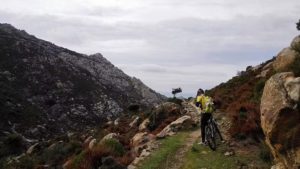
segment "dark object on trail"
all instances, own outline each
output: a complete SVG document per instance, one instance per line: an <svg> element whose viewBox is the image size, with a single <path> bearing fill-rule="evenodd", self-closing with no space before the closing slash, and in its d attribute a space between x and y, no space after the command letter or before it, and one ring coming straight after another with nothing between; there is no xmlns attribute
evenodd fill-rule
<svg viewBox="0 0 300 169"><path fill-rule="evenodd" d="M175 95L178 93L181 93L182 91L183 90L179 87L180 88L176 88L174 89L173 87L172 92L172 93L174 96L175 99Z"/></svg>
<svg viewBox="0 0 300 169"><path fill-rule="evenodd" d="M297 30L299 30L300 32L300 21L300 19L297 24L296 22L297 27L296 25Z"/></svg>

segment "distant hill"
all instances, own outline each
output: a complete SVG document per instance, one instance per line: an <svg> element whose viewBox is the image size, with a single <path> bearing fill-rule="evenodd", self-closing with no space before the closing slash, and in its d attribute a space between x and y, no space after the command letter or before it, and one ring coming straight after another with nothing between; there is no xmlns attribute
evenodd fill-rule
<svg viewBox="0 0 300 169"><path fill-rule="evenodd" d="M50 137L51 135L67 133L71 131L83 131L97 125L101 125L104 120L116 117L127 111L130 106L137 106L141 108L155 105L161 102L166 97L157 93L145 85L138 79L130 77L112 64L100 54L88 55L81 54L55 45L51 43L37 38L8 24L0 24L0 117L0 136L10 133L15 132L21 133L27 137L37 139Z"/></svg>

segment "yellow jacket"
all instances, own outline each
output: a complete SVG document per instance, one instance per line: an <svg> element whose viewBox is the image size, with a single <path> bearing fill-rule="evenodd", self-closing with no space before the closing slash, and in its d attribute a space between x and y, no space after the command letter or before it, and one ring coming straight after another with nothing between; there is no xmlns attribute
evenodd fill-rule
<svg viewBox="0 0 300 169"><path fill-rule="evenodd" d="M199 95L201 96L197 96L196 101L196 102L201 104L202 110L206 113L212 113L214 110L213 105L213 101L211 97L203 95Z"/></svg>

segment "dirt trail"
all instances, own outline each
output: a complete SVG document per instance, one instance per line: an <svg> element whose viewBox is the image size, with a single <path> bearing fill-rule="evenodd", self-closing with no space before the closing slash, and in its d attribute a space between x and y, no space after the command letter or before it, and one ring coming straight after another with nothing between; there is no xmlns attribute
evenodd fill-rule
<svg viewBox="0 0 300 169"><path fill-rule="evenodd" d="M162 167L162 168L167 169L180 169L184 163L184 158L186 154L190 149L195 141L198 141L200 136L200 129L199 129L190 133L188 137L184 143L181 148L178 149L174 157L174 154L170 154L166 162Z"/></svg>
<svg viewBox="0 0 300 169"><path fill-rule="evenodd" d="M189 134L189 136L184 143L181 148L179 148L175 154L170 154L166 162L162 167L162 168L167 169L179 169L183 166L186 154L191 148L196 141L199 142L200 140L201 133L200 130L200 126L197 130L193 131ZM218 113L215 118L219 119L218 120L219 126L223 136L227 141L228 136L227 133L228 133L229 125L228 119L222 113ZM184 106L190 113L191 114L198 116L199 116L199 112L198 114L196 107L192 104L194 103L188 103L184 104Z"/></svg>

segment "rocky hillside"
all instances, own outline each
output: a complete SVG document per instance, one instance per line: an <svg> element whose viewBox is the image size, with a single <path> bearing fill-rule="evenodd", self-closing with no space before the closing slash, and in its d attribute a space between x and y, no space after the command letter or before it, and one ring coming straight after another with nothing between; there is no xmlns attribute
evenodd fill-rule
<svg viewBox="0 0 300 169"><path fill-rule="evenodd" d="M155 92L145 85L138 79L130 77L113 65L100 54L88 55L80 54L58 46L46 41L38 39L24 31L19 30L8 24L0 24L0 111L1 115L0 122L1 137L14 133L20 133L27 138L34 139L42 139L52 137L52 135L71 133L73 131L82 131L87 130L97 125L101 125L104 120L110 119L118 116L122 113L127 112L128 107L141 108L152 106L161 102L165 97Z"/></svg>
<svg viewBox="0 0 300 169"><path fill-rule="evenodd" d="M223 83L207 92L215 98L222 111L231 117L232 122L230 131L232 138L239 140L253 138L258 141L265 139L266 143L270 149L274 159L277 164L275 168L300 168L299 154L300 138L300 130L299 125L300 119L299 112L300 85L299 81L300 71L300 36L296 36L293 40L290 46L285 48L270 60L255 67L248 66L246 70L241 72L226 83Z"/></svg>
<svg viewBox="0 0 300 169"><path fill-rule="evenodd" d="M263 138L263 134L262 130L260 126L260 102L266 80L275 73L275 71L272 66L272 62L273 62L275 58L254 67L248 66L246 70L239 72L237 76L234 77L227 82L223 83L208 91L209 95L214 97L221 111L226 113L232 120L232 123L230 131L232 137L239 140L241 139L252 138L258 141Z"/></svg>
<svg viewBox="0 0 300 169"><path fill-rule="evenodd" d="M284 71L284 72L273 75L266 83L261 101L261 125L266 137L266 142L270 149L274 158L276 165L273 167L277 169L294 168L300 168L300 76L300 36L297 36L293 41L290 47L283 49L278 55L273 64L274 69L278 72Z"/></svg>

